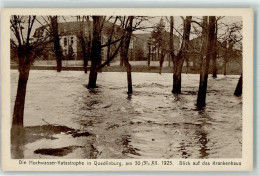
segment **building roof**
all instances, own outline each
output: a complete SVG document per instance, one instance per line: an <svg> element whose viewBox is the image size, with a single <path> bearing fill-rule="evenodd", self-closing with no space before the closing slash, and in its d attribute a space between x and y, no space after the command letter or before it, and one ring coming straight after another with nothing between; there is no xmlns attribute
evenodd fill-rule
<svg viewBox="0 0 260 176"><path fill-rule="evenodd" d="M82 27L81 22L76 21L72 21L70 22L64 22L58 23L58 25L59 35L63 36L70 35L77 35L80 31L83 26L84 29L86 33L88 29L87 28L88 25L86 21L85 20ZM42 26L36 29L34 34L33 37L43 37L44 31L46 29L49 27L49 24ZM113 24L111 22L107 21L106 20L103 29L105 33L107 29L111 28ZM123 30L117 25L115 25L116 29L117 32L121 30ZM90 29L91 31L93 27L93 23L91 20L90 22Z"/></svg>
<svg viewBox="0 0 260 176"><path fill-rule="evenodd" d="M137 39L138 40L140 40L144 42L148 42L147 41L152 39L152 33L140 33L138 34L133 34L133 37ZM174 39L178 39L179 41L179 37L177 35L173 34ZM169 32L165 33L170 36L170 33Z"/></svg>

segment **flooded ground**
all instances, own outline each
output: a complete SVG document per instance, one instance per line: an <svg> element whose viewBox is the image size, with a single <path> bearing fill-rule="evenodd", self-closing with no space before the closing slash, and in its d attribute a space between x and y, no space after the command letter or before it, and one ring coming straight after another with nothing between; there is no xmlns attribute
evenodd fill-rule
<svg viewBox="0 0 260 176"><path fill-rule="evenodd" d="M132 96L127 96L127 86L126 73L114 72L99 73L97 82L99 88L92 90L85 89L89 75L76 71L64 71L60 73L53 71L42 71L31 70L29 79L26 98L24 122L27 140L21 145L12 147L12 158L96 158L100 159L148 158L242 158L242 98L233 96L239 77L230 75L225 77L220 74L216 80L209 77L207 99L207 106L204 111L197 111L195 107L199 80L199 75L189 74L182 74L182 94L176 95L171 94L172 82L172 74L166 73L160 75L156 73L132 73L134 92ZM13 108L17 86L18 70L11 70L11 99Z"/></svg>

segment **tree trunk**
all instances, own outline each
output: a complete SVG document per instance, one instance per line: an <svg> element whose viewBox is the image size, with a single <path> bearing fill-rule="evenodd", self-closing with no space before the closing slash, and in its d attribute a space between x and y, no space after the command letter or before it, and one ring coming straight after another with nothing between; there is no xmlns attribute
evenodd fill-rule
<svg viewBox="0 0 260 176"><path fill-rule="evenodd" d="M157 60L160 60L160 45L158 46L157 55Z"/></svg>
<svg viewBox="0 0 260 176"><path fill-rule="evenodd" d="M242 81L243 77L242 79L242 73L240 77L237 85L234 93L235 96L241 96L242 94L242 86L243 82L242 84L243 79Z"/></svg>
<svg viewBox="0 0 260 176"><path fill-rule="evenodd" d="M213 70L212 76L213 78L217 78L217 70L216 57L213 57L213 68L212 72Z"/></svg>
<svg viewBox="0 0 260 176"><path fill-rule="evenodd" d="M154 61L154 55L155 49L153 45L150 47L152 47L151 50L152 51L151 56L151 61Z"/></svg>
<svg viewBox="0 0 260 176"><path fill-rule="evenodd" d="M110 32L108 40L109 45L107 47L107 61L111 60L110 59L110 51L111 47L110 43L112 42L113 34L114 36L115 26L116 22L118 18L116 16L116 18L112 26L111 32ZM110 62L108 62L107 66L110 66Z"/></svg>
<svg viewBox="0 0 260 176"><path fill-rule="evenodd" d="M80 37L82 51L84 68L84 72L87 73L88 60L86 50L86 46L85 41L83 36Z"/></svg>
<svg viewBox="0 0 260 176"><path fill-rule="evenodd" d="M123 45L120 50L120 66L122 67L124 64L124 55L123 57L124 53L123 49L124 51L123 47Z"/></svg>
<svg viewBox="0 0 260 176"><path fill-rule="evenodd" d="M218 51L217 46L217 34L218 30L217 21L215 23L215 32L214 41L213 56L213 68L212 72L213 72L212 74L213 78L217 78L217 61L216 63L217 55L217 49Z"/></svg>
<svg viewBox="0 0 260 176"><path fill-rule="evenodd" d="M196 104L198 109L202 109L206 104L206 95L207 89L208 73L210 61L213 57L213 53L212 51L214 46L215 30L215 23L216 19L215 16L210 16L209 19L208 31L207 44L207 48L206 59L205 66L203 63L203 67L202 70L203 70L200 75L199 92L198 90L197 104ZM207 22L207 17L204 17L203 20L203 26L206 26Z"/></svg>
<svg viewBox="0 0 260 176"><path fill-rule="evenodd" d="M98 16L93 16L93 35L91 51L91 66L90 70L89 79L88 88L96 88L97 72L97 68L101 62L101 23L102 17Z"/></svg>
<svg viewBox="0 0 260 176"><path fill-rule="evenodd" d="M173 70L174 74L173 72L173 87L172 92L173 94L177 94L181 93L181 81L182 65L184 65L179 62L181 62L179 58L180 58L180 53L182 53L182 51L179 51L179 53L177 57L176 58L175 62L173 66L174 67Z"/></svg>
<svg viewBox="0 0 260 176"><path fill-rule="evenodd" d="M124 60L125 68L126 66L127 76L128 90L127 94L128 92L128 94L132 94L133 90L132 87L132 83L131 70L131 66L128 61Z"/></svg>
<svg viewBox="0 0 260 176"><path fill-rule="evenodd" d="M36 18L36 16L31 17L30 15L28 18L28 22L21 20L23 18L20 18L15 15L10 21L12 24L12 30L16 31L14 33L18 42L17 54L18 58L18 66L19 76L18 81L17 92L14 106L12 122L11 133L11 146L12 154L14 153L18 154L14 157L12 155L12 158L23 158L23 153L21 149L22 146L23 148L24 140L24 127L23 129L24 123L24 111L26 92L27 84L29 76L30 68L31 65L34 61L34 57L31 56L35 54L32 51L32 47L33 47L30 42L30 36L33 25ZM20 35L18 31L20 28L20 24L26 24L28 25L27 32L27 36L24 41L23 34L22 30L21 28Z"/></svg>
<svg viewBox="0 0 260 176"><path fill-rule="evenodd" d="M14 108L11 132L11 140L12 158L15 159L22 159L24 156L22 148L24 144L24 127L23 129L24 123L24 111L26 92L28 79L29 77L30 65L28 64L25 65L25 63L19 62L19 75L17 91ZM20 60L21 62L21 57Z"/></svg>
<svg viewBox="0 0 260 176"><path fill-rule="evenodd" d="M169 46L170 54L170 58L174 64L174 44L173 33L174 21L173 16L170 16L170 35ZM170 63L170 60L169 61Z"/></svg>
<svg viewBox="0 0 260 176"><path fill-rule="evenodd" d="M85 33L84 16L81 22L80 19L80 18L79 16L80 25L79 38L81 46L82 51L83 61L84 72L87 73L88 58L87 57L86 48Z"/></svg>
<svg viewBox="0 0 260 176"><path fill-rule="evenodd" d="M29 70L30 70L29 66L23 66L23 70L21 71L19 71L19 76L17 92L14 109L13 114L13 118L12 125L15 126L23 126L24 113L25 97L26 93L27 83L29 76Z"/></svg>
<svg viewBox="0 0 260 176"><path fill-rule="evenodd" d="M125 38L125 40L123 44L123 59L125 67L126 67L127 75L128 91L127 93L130 94L132 94L133 90L132 89L132 83L131 70L131 66L129 62L128 61L128 53L127 40L129 39Z"/></svg>
<svg viewBox="0 0 260 176"><path fill-rule="evenodd" d="M88 67L88 63L91 59L91 43L92 43L89 39L88 42L86 52L86 58L87 56L86 63L86 69Z"/></svg>
<svg viewBox="0 0 260 176"><path fill-rule="evenodd" d="M171 59L170 55L169 57L168 55L168 67L170 67Z"/></svg>
<svg viewBox="0 0 260 176"><path fill-rule="evenodd" d="M187 16L185 20L184 21L184 25L183 38L180 50L176 58L175 60L174 58L174 67L173 82L173 86L172 93L177 94L181 93L181 76L184 59L185 59L187 54L186 55L186 50L188 47L189 40L191 27L191 22L192 16Z"/></svg>
<svg viewBox="0 0 260 176"><path fill-rule="evenodd" d="M181 72L177 71L175 71L173 75L173 86L172 93L176 94L181 93Z"/></svg>
<svg viewBox="0 0 260 176"><path fill-rule="evenodd" d="M107 49L107 60L109 60L110 56L110 44ZM110 62L106 65L109 66L110 66ZM112 40L108 40L108 43L112 42L110 41Z"/></svg>
<svg viewBox="0 0 260 176"><path fill-rule="evenodd" d="M60 44L60 41L58 29L58 17L56 16L52 17L50 17L51 19L52 34L54 45L54 49L56 57L57 67L57 72L60 72L62 68L62 58L63 56Z"/></svg>
<svg viewBox="0 0 260 176"><path fill-rule="evenodd" d="M128 90L127 94L132 94L133 91L132 86L131 68L131 66L128 60L128 51L131 38L132 34L132 28L133 18L134 18L133 16L129 16L129 18L128 16L129 22L126 27L126 32L122 47L123 48L122 53L124 64L126 68L127 74Z"/></svg>
<svg viewBox="0 0 260 176"><path fill-rule="evenodd" d="M160 65L159 75L160 73L161 75L163 65L164 59L165 56L163 51L161 51Z"/></svg>
<svg viewBox="0 0 260 176"><path fill-rule="evenodd" d="M86 56L86 60L84 64L85 64L85 66L86 70L87 71L88 63L89 60L90 62L91 58L91 45L92 41L91 32L91 28L90 23L89 16L86 17L88 32L87 43ZM88 73L86 72L84 72L86 73Z"/></svg>
<svg viewBox="0 0 260 176"><path fill-rule="evenodd" d="M186 75L188 73L189 69L189 61L190 60L186 59Z"/></svg>
<svg viewBox="0 0 260 176"><path fill-rule="evenodd" d="M11 131L11 158L14 159L24 159L24 149L23 149L25 142L26 138L25 137L25 131L23 127L21 126L12 126Z"/></svg>
<svg viewBox="0 0 260 176"><path fill-rule="evenodd" d="M223 69L225 70L223 72L225 73L223 73L225 77L226 75L226 67L227 61L226 60L228 59L224 58ZM225 55L224 57L226 57Z"/></svg>
<svg viewBox="0 0 260 176"><path fill-rule="evenodd" d="M151 46L149 46L148 49L148 69L150 69L150 65L151 55Z"/></svg>
<svg viewBox="0 0 260 176"><path fill-rule="evenodd" d="M229 40L228 43L228 47L226 42L224 45L226 51L224 57L224 61L223 65L224 73L223 73L226 77L227 72L226 68L227 70L227 64L230 58L231 54L230 54L232 51L234 43L233 44L232 40Z"/></svg>

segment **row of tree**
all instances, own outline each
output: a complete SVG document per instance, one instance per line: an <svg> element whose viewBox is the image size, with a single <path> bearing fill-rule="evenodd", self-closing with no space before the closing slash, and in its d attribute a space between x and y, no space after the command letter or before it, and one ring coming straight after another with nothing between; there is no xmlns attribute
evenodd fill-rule
<svg viewBox="0 0 260 176"><path fill-rule="evenodd" d="M97 88L96 84L99 71L110 63L120 51L121 64L126 67L127 76L128 94L133 94L133 89L131 72L132 68L129 62L128 54L130 42L134 31L150 28L143 25L144 21L148 21L152 17L136 16L113 16L109 17L101 16L77 16L77 20L80 24L82 30L79 29L78 36L82 49L84 60L84 69L86 73L89 59L91 63L88 84L88 89ZM218 19L214 16L204 17L198 22L191 16L182 17L183 21L183 28L182 32L176 30L174 26L174 18L172 15L169 20L170 26L169 43L168 48L165 47L164 42L162 21L153 27L152 35L161 52L160 67L162 68L165 54L169 52L173 65L173 82L172 93L177 94L181 93L181 75L184 61L188 59L188 55L190 48L190 38L192 25L195 24L199 26L200 30L201 44L199 54L201 57L200 61L201 63L199 88L197 100L197 108L201 109L205 107L209 67L210 59L216 66L216 51L218 46L217 23ZM33 26L36 21L42 24L38 17L34 16L21 16L15 15L11 17L11 29L14 35L14 39L10 43L17 49L19 77L17 92L14 108L12 126L23 127L23 119L25 99L27 83L29 77L30 65L34 62L36 55L44 52L46 46L51 43L56 56L57 64L57 71L60 72L62 67L62 51L60 43L60 38L58 16L53 16L43 17L48 26L47 30L49 35L39 37L35 40L30 39ZM174 41L173 31L175 30L181 35L181 45L175 55ZM241 74L235 95L241 95L242 91L242 76ZM107 47L107 59L102 64L101 56L102 48ZM102 33L107 32L107 41L102 43ZM88 31L86 35L84 32L85 22L86 21ZM216 68L214 68L213 77L216 77ZM114 21L109 23L110 25L105 24L109 21ZM229 38L232 38L232 31Z"/></svg>

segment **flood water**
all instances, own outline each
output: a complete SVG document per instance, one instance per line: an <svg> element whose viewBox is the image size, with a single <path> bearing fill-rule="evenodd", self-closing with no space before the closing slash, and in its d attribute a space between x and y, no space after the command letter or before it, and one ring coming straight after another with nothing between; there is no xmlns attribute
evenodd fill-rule
<svg viewBox="0 0 260 176"><path fill-rule="evenodd" d="M126 73L114 72L99 73L97 83L99 88L90 91L85 87L88 82L88 75L78 71L64 71L59 74L55 71L31 70L27 90L24 117L24 124L29 134L25 137L32 139L17 147L12 146L12 157L35 158L98 158L102 159L147 158L161 159L180 158L242 158L242 98L233 95L239 76L229 75L225 77L220 74L216 80L209 77L206 109L202 111L197 111L195 106L200 75L188 74L182 74L182 94L176 95L171 94L172 82L172 74L166 73L160 75L156 73L132 73L133 85L133 95L127 96L127 86ZM11 70L11 103L13 109L16 93L18 77L18 70ZM64 130L48 132L48 128L40 128L48 125L68 127Z"/></svg>

